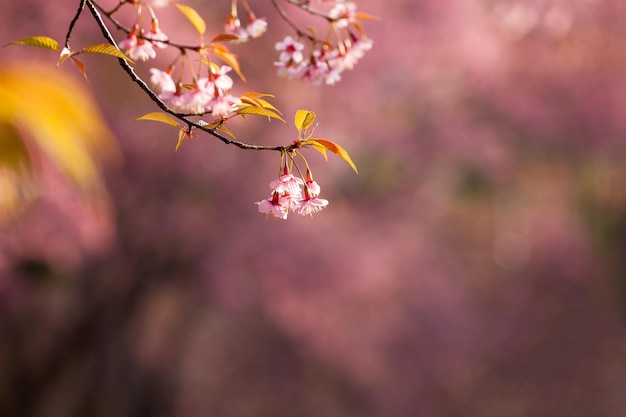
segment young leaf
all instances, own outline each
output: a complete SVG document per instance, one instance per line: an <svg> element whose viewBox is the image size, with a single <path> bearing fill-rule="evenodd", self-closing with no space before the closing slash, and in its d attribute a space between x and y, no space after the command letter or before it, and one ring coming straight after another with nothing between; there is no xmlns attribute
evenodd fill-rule
<svg viewBox="0 0 626 417"><path fill-rule="evenodd" d="M263 99L259 99L257 100L264 108L273 110L274 111L277 113L282 115L282 113L274 106L270 103Z"/></svg>
<svg viewBox="0 0 626 417"><path fill-rule="evenodd" d="M357 19L366 20L381 20L380 17L367 14L367 13L358 12L354 15Z"/></svg>
<svg viewBox="0 0 626 417"><path fill-rule="evenodd" d="M196 10L188 6L182 5L177 3L173 3L185 16L192 24L200 36L204 35L206 29L206 25L204 21L196 11Z"/></svg>
<svg viewBox="0 0 626 417"><path fill-rule="evenodd" d="M307 110L298 110L295 115L295 126L299 132L308 129L315 120L315 113Z"/></svg>
<svg viewBox="0 0 626 417"><path fill-rule="evenodd" d="M234 139L235 137L235 136L232 131L231 131L222 124L218 128L218 130L225 133Z"/></svg>
<svg viewBox="0 0 626 417"><path fill-rule="evenodd" d="M235 71L244 82L247 81L243 75L240 70L239 64L235 54L229 52L225 46L217 44L212 44L211 47L212 53L216 55L221 59Z"/></svg>
<svg viewBox="0 0 626 417"><path fill-rule="evenodd" d="M164 113L156 112L152 112L135 119L135 121L142 120L147 120L159 122L167 124L178 128L178 123L173 118L168 115Z"/></svg>
<svg viewBox="0 0 626 417"><path fill-rule="evenodd" d="M15 41L3 46L14 45L26 45L40 47L48 49L55 51L58 51L59 46L57 42L53 39L45 36L35 36L27 38L21 40Z"/></svg>
<svg viewBox="0 0 626 417"><path fill-rule="evenodd" d="M133 60L127 56L118 49L112 45L108 44L94 44L96 45L91 45L84 48L81 52L90 53L96 53L110 55L127 61L132 64L134 64Z"/></svg>
<svg viewBox="0 0 626 417"><path fill-rule="evenodd" d="M75 63L78 69L81 73L87 82L88 81L89 81L86 73L84 64L80 61L73 57L72 58L73 62Z"/></svg>
<svg viewBox="0 0 626 417"><path fill-rule="evenodd" d="M317 143L332 152L339 156L347 162L353 169L357 174L358 171L354 163L353 163L346 150L339 145L329 140L321 138L315 138L308 141L311 145L313 142ZM317 148L314 144L313 146L317 149Z"/></svg>
<svg viewBox="0 0 626 417"><path fill-rule="evenodd" d="M286 124L286 121L279 115L273 111L268 109L258 107L251 105L244 105L238 108L235 113L239 115L251 114L256 115L266 116L269 118L274 118L279 120Z"/></svg>
<svg viewBox="0 0 626 417"><path fill-rule="evenodd" d="M178 150L182 143L186 135L186 134L181 128L180 132L179 130L178 141L175 148L175 151L179 151Z"/></svg>
<svg viewBox="0 0 626 417"><path fill-rule="evenodd" d="M226 41L236 40L239 39L239 36L232 34L223 33L215 36L211 41L211 43L215 42Z"/></svg>
<svg viewBox="0 0 626 417"><path fill-rule="evenodd" d="M322 145L314 141L310 142L307 141L306 143L310 145L315 149L321 153L324 157L326 161L328 160L327 151L326 153L326 148Z"/></svg>

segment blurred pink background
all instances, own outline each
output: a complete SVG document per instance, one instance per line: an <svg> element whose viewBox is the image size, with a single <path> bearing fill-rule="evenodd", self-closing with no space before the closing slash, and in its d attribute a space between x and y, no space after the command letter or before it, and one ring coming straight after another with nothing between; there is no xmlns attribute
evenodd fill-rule
<svg viewBox="0 0 626 417"><path fill-rule="evenodd" d="M124 165L104 168L112 206L95 214L84 210L66 185L58 183L15 224L3 226L0 237L0 416L129 416L522 417L618 417L626 414L626 164L626 4L622 0L502 1L358 1L359 9L383 19L363 23L375 46L336 87L315 87L275 77L273 44L291 32L267 2L250 2L258 17L268 17L271 30L256 42L234 46L248 83L236 82L234 92L270 92L290 123L297 108L315 110L319 124L315 133L344 145L360 170L357 176L338 157L307 153L329 208L311 218L265 219L253 203L268 196L268 184L277 173L278 153L243 151L203 135L174 152L177 136L168 126L131 120L157 108L127 77L114 59L96 55L84 58L92 91L124 151ZM18 1L0 6L0 43L36 35L48 35L62 42L78 2ZM295 128L250 118L231 127L241 141L271 145L290 143ZM55 72L56 54L22 45L0 48L1 62L36 59ZM189 1L206 19L210 34L219 31L230 3ZM84 13L71 43L77 47L103 41L89 14ZM184 37L189 26L175 9L160 18L165 31ZM82 76L68 63L59 69L80 80ZM151 64L137 64L138 74L146 76ZM166 54L155 62L164 67L170 60Z"/></svg>

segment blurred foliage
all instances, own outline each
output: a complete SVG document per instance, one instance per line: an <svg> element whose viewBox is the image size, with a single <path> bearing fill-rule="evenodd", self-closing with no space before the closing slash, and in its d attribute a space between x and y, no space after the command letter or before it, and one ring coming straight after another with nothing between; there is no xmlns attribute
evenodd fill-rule
<svg viewBox="0 0 626 417"><path fill-rule="evenodd" d="M0 217L15 214L21 204L39 194L43 185L44 165L50 164L71 182L80 196L88 198L104 196L104 185L101 177L99 163L101 159L117 159L120 155L112 133L107 127L91 97L82 84L73 80L63 73L43 63L27 62L14 62L0 68L0 187L2 191L0 199Z"/></svg>
<svg viewBox="0 0 626 417"><path fill-rule="evenodd" d="M267 179L277 173L277 162L273 155L243 152L200 136L174 153L172 131L157 123L131 123L132 119L156 110L111 60L86 55L91 84L124 151L124 168L105 171L114 208L108 228L85 216L56 182L52 199L39 199L19 226L2 232L0 244L0 415L10 417L104 416L360 417L623 417L626 409L626 164L626 65L623 0L486 0L464 1L404 0L392 2L365 0L358 4L383 20L366 27L375 44L360 67L346 75L337 87L317 89L276 78L272 64L276 37L264 36L257 44L234 47L252 90L272 91L285 115L307 107L323 122L315 133L344 143L360 172L354 176L346 164L324 163L322 154L310 156L330 207L318 216L280 223L259 217L253 202L266 193ZM5 3L0 33L7 41L43 32L61 37L75 10L42 0ZM41 172L35 136L12 119L1 124L8 150L0 158L14 176ZM283 137L283 125L247 121L251 142L270 145ZM116 231L108 244L93 252L82 234L97 237ZM187 17L179 13L161 22L165 31L185 27ZM219 24L230 8L226 3L221 11L204 16L207 26ZM0 50L14 60L23 50L13 47ZM38 78L55 77L52 61ZM99 42L99 34L85 25L79 28ZM259 2L258 16L273 17ZM206 4L189 1L199 11Z"/></svg>

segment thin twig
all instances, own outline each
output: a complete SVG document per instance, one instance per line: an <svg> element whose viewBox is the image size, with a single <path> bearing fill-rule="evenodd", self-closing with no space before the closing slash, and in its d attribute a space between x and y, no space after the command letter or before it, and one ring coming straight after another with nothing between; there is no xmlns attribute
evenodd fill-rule
<svg viewBox="0 0 626 417"><path fill-rule="evenodd" d="M226 144L234 145L242 149L251 150L268 150L284 152L291 150L294 145L282 146L274 146L254 145L230 139L216 132L214 128L207 128L199 122L192 121L184 114L178 113L170 109L150 88L135 72L128 62L123 59L118 59L119 63L125 71L130 77L162 110L183 122L188 126L190 132L192 127L206 132L220 140ZM97 6L93 0L82 0L81 5L86 3L91 13L107 41L112 45L119 49L108 28L104 22L98 10L99 6Z"/></svg>
<svg viewBox="0 0 626 417"><path fill-rule="evenodd" d="M73 31L75 25L83 11L85 6L86 0L80 0L80 4L76 13L76 14L70 23L66 36L65 45L64 45L68 50L70 49L69 44L70 38Z"/></svg>

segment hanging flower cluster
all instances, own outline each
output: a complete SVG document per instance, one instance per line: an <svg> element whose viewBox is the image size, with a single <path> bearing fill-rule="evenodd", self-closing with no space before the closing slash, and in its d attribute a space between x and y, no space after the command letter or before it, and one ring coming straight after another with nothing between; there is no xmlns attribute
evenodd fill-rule
<svg viewBox="0 0 626 417"><path fill-rule="evenodd" d="M171 66L166 72L155 68L150 69L151 76L150 81L159 98L165 102L168 106L179 113L194 114L201 114L210 113L225 119L242 104L242 100L229 93L233 85L233 79L226 74L233 69L226 65L219 67L212 63L208 68L207 76L196 78L190 87L184 85L181 81L175 82L170 74L172 70Z"/></svg>
<svg viewBox="0 0 626 417"><path fill-rule="evenodd" d="M287 219L288 213L292 211L302 215L310 215L320 211L328 205L328 201L324 199L318 198L320 191L320 186L312 178L310 170L307 170L306 177L306 182L290 173L288 166L285 163L282 174L270 183L271 195L268 199L257 202L259 212L283 219Z"/></svg>
<svg viewBox="0 0 626 417"><path fill-rule="evenodd" d="M329 140L313 136L314 131L315 113L304 110L297 110L294 120L298 133L298 137L293 143L292 147L281 152L281 173L278 178L272 181L269 185L271 192L270 197L257 203L259 212L283 219L287 219L289 211L302 215L311 215L320 211L328 205L328 200L319 198L321 189L318 183L313 180L311 170L304 156L298 149L312 147L318 150L326 157L326 151L328 150L343 158L356 172L356 168L346 151L338 145ZM306 176L302 176L301 171L295 161L295 156L299 156L306 166ZM300 173L300 177L293 175L293 166Z"/></svg>
<svg viewBox="0 0 626 417"><path fill-rule="evenodd" d="M246 42L251 39L260 37L262 35L267 31L268 24L265 18L257 18L246 2L242 2L246 12L248 24L244 26L238 16L237 2L233 1L230 13L225 24L225 33L233 35L236 37L235 42Z"/></svg>
<svg viewBox="0 0 626 417"><path fill-rule="evenodd" d="M120 0L112 10L105 10L96 0L82 0L70 25L62 49L54 39L43 36L35 36L12 43L42 47L60 52L57 66L69 59L87 79L85 66L77 57L85 53L97 53L116 57L129 76L163 111L149 113L136 119L163 123L178 128L177 150L186 139L196 138L199 129L227 144L232 144L242 149L280 151L280 174L270 185L270 197L257 203L260 212L285 220L291 211L306 216L319 212L328 205L328 201L319 197L321 188L314 179L302 149L313 148L326 156L328 150L344 159L356 172L356 167L344 149L328 139L313 137L315 114L307 110L297 110L294 121L299 136L291 144L274 146L250 144L238 141L227 126L234 117L261 116L285 122L280 111L268 101L272 94L247 92L237 96L232 93L235 83L229 73L234 72L245 82L237 57L223 44L247 42L267 32L268 24L264 18L258 18L245 0L231 0L231 8L221 32L206 41L206 23L195 9L171 0ZM293 22L277 0L270 0L278 13L296 32L295 36L287 36L275 46L280 53L277 65L281 74L315 83L333 84L339 81L341 72L354 66L372 46L372 41L367 38L358 20L372 18L356 11L355 3L339 0L283 0L288 4L300 8L311 15L323 18L328 25L328 36L320 39L314 29L302 30ZM184 15L199 35L199 44L191 46L176 43L160 28L157 10L172 6ZM74 26L85 9L90 11L107 42L73 50L69 44ZM179 52L167 68L149 67L148 84L131 67L138 61L144 62L155 59L160 49L171 48ZM133 8L132 23L126 27L117 13L124 7ZM111 34L109 25L124 33L117 43ZM238 6L243 7L245 23L239 18ZM304 162L306 168L301 170L295 160Z"/></svg>
<svg viewBox="0 0 626 417"><path fill-rule="evenodd" d="M316 0L317 8L312 8L309 1L302 2L312 13L325 19L328 24L328 36L324 39L320 39L312 28L307 31L299 29L295 24L291 25L296 29L297 37L287 36L281 41L275 44L275 48L279 53L279 59L275 63L279 75L292 79L296 78L316 84L323 84L331 85L340 81L342 71L353 69L356 64L373 45L373 41L367 37L357 19L372 19L372 16L356 11L356 3L341 0ZM305 57L305 43L309 44L309 52Z"/></svg>

